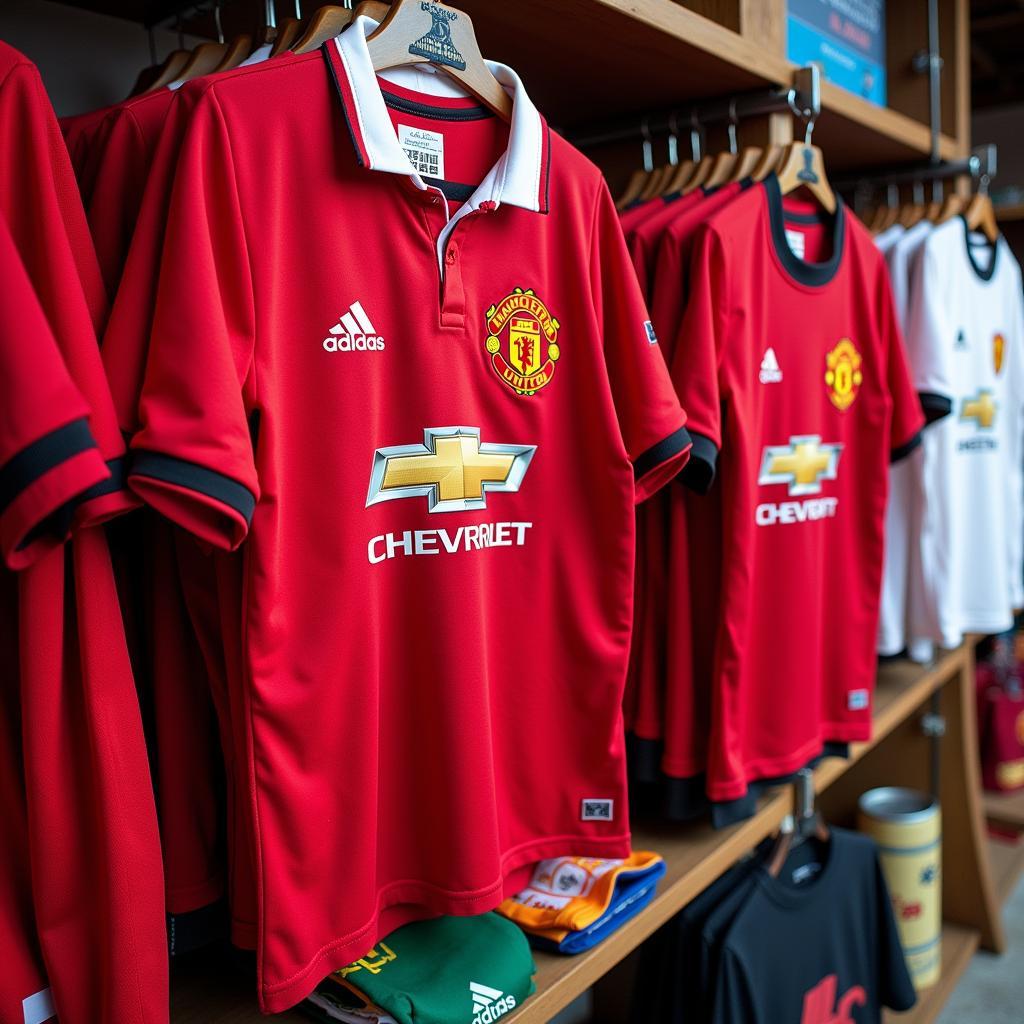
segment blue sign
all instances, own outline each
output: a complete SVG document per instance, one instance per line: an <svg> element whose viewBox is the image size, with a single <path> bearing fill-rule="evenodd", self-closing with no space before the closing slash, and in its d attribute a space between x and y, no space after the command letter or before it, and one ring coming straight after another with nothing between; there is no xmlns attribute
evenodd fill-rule
<svg viewBox="0 0 1024 1024"><path fill-rule="evenodd" d="M886 105L885 22L885 0L788 0L788 58L799 65L818 64L827 79L878 105Z"/></svg>

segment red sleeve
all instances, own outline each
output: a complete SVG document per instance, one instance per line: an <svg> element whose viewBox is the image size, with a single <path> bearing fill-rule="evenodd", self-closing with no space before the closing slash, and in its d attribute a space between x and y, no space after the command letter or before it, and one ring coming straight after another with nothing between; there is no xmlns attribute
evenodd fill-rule
<svg viewBox="0 0 1024 1024"><path fill-rule="evenodd" d="M53 111L35 67L19 55L0 84L0 217L5 223L71 379L89 405L89 428L110 470L110 479L75 510L75 523L83 525L101 521L132 507L134 500L123 485L123 440L119 432L99 352L96 330L106 318L106 295L70 161Z"/></svg>
<svg viewBox="0 0 1024 1024"><path fill-rule="evenodd" d="M599 192L591 245L591 274L594 303L621 434L636 476L636 502L643 501L679 472L688 457L691 442L685 426L686 416L675 394L626 247L617 213L606 186L602 183Z"/></svg>
<svg viewBox="0 0 1024 1024"><path fill-rule="evenodd" d="M689 297L674 348L671 371L676 390L688 413L688 425L693 441L690 463L683 477L685 484L704 494L713 482L718 453L722 442L721 404L722 398L719 377L720 351L725 338L729 306L724 252L720 239L709 227L701 227L695 239L691 263Z"/></svg>
<svg viewBox="0 0 1024 1024"><path fill-rule="evenodd" d="M906 348L896 312L887 270L882 263L878 282L879 304L879 321L884 332L887 349L887 383L893 405L890 439L891 459L894 463L903 458L916 448L921 440L921 432L926 424L921 398L913 385L906 357Z"/></svg>
<svg viewBox="0 0 1024 1024"><path fill-rule="evenodd" d="M250 414L255 411L255 383L251 373L254 333L254 313L250 263L235 183L231 145L215 94L212 88L198 105L185 134L170 201L144 385L139 410L141 429L132 442L130 485L151 506L208 543L232 550L244 540L259 494L250 431Z"/></svg>
<svg viewBox="0 0 1024 1024"><path fill-rule="evenodd" d="M0 277L4 282L4 302L0 303L0 533L0 555L10 569L22 569L43 552L65 541L74 504L110 476L88 425L89 406L70 379L47 322L6 226L0 221Z"/></svg>

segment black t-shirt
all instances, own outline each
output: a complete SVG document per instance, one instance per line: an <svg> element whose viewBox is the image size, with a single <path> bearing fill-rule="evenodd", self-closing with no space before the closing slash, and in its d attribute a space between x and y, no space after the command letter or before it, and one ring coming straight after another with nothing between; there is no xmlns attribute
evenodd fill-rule
<svg viewBox="0 0 1024 1024"><path fill-rule="evenodd" d="M715 987L712 1024L880 1024L883 1005L898 1011L910 1009L916 998L905 962L875 844L868 836L833 827L819 870L791 858L777 880L760 867L754 873L752 890L722 941Z"/></svg>

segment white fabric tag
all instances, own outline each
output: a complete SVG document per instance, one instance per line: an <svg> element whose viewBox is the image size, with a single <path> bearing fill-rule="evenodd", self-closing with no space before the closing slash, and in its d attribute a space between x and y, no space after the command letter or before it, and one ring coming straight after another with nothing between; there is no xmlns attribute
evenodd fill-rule
<svg viewBox="0 0 1024 1024"><path fill-rule="evenodd" d="M421 176L439 179L445 178L444 159L444 136L440 133L400 124L397 126L400 145L405 151L413 167Z"/></svg>
<svg viewBox="0 0 1024 1024"><path fill-rule="evenodd" d="M798 258L803 259L805 254L806 242L804 234L798 231L787 229L785 231L786 238L790 248Z"/></svg>
<svg viewBox="0 0 1024 1024"><path fill-rule="evenodd" d="M56 1013L50 988L45 988L22 1000L24 1024L43 1024L55 1017Z"/></svg>

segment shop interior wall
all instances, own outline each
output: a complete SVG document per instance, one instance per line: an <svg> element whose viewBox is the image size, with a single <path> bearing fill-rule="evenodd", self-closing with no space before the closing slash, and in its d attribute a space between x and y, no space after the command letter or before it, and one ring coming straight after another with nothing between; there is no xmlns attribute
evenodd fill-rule
<svg viewBox="0 0 1024 1024"><path fill-rule="evenodd" d="M37 64L58 115L63 116L86 112L121 100L129 94L140 70L150 64L149 34L140 24L82 10L49 0L0 0L0 39L21 51ZM157 55L160 60L178 46L178 32L158 28L154 33ZM186 49L197 45L202 39L185 36Z"/></svg>

